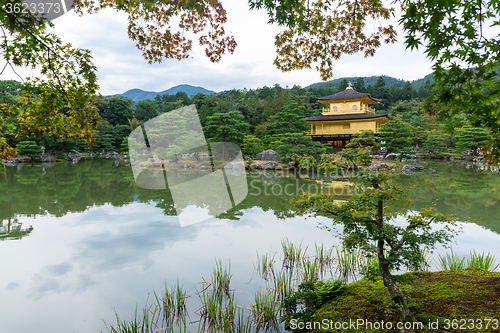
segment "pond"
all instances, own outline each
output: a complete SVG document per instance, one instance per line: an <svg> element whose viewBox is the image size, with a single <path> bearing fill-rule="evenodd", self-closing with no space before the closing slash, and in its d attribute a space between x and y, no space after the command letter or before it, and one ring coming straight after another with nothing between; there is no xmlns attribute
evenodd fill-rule
<svg viewBox="0 0 500 333"><path fill-rule="evenodd" d="M154 298L154 294L179 281L190 294L194 294L203 278L210 278L217 258L231 265L232 283L238 290L238 303L247 306L262 282L255 269L256 255L281 250L281 242L285 239L314 248L314 243L331 247L336 241L333 234L317 227L319 223L329 225L329 219L323 217L307 218L297 215L289 199L298 197L301 191L313 188L319 184L339 190L339 199L348 199L347 181L319 179L305 175L299 177L271 171L246 175L250 191L244 201L226 212L203 222L181 227L177 218L175 206L168 190L149 190L137 186L130 168L107 159L86 159L76 164L66 163L9 167L0 181L0 252L2 256L0 271L0 319L3 332L99 332L108 323L114 323L115 313L126 319ZM404 187L417 186L409 193L413 209L419 209L435 202L438 212L473 218L476 223L463 223L464 232L455 238L454 252L465 256L472 250L490 252L500 259L500 175L462 163L429 163L426 167L436 169L433 173L426 171L414 177L395 172L393 180ZM192 312L199 307L199 302L192 296L189 307ZM197 214L196 206L188 206L186 210L192 209L192 214ZM286 195L277 188L288 189Z"/></svg>

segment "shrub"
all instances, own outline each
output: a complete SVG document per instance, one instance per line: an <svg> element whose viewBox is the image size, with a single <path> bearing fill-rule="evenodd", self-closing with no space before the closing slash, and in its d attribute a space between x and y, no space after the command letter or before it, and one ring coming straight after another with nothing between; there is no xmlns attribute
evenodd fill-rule
<svg viewBox="0 0 500 333"><path fill-rule="evenodd" d="M287 324L290 320L295 319L301 321L310 321L316 310L327 301L341 294L344 290L345 282L343 279L334 280L330 279L325 281L307 282L301 283L298 287L298 291L291 296L285 297L281 305L284 311L284 315L281 317L281 321Z"/></svg>

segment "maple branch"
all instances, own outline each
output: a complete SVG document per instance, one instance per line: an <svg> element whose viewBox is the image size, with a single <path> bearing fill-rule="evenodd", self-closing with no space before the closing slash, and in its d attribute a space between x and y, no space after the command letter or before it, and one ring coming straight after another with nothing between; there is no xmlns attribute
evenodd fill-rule
<svg viewBox="0 0 500 333"><path fill-rule="evenodd" d="M24 84L24 79L18 74L12 65L9 61L6 61L6 63L4 67L0 73L1 76L4 72L7 66L10 66L12 70L21 80ZM5 30L3 26L0 26L5 42L5 49L7 49L8 44L6 35Z"/></svg>

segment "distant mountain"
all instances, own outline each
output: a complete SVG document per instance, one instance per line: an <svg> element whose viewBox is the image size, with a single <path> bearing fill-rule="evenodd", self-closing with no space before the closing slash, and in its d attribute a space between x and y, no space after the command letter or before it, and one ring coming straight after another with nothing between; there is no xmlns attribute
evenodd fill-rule
<svg viewBox="0 0 500 333"><path fill-rule="evenodd" d="M148 99L152 100L158 95L162 95L167 94L174 95L178 92L184 92L190 97L200 93L203 94L216 94L215 92L206 89L202 87L197 87L185 84L181 85L178 85L164 91L158 92L144 91L140 89L132 89L124 93L107 96L104 97L120 96L126 98L130 98L133 102L137 102L141 100Z"/></svg>
<svg viewBox="0 0 500 333"><path fill-rule="evenodd" d="M393 84L402 88L407 81L399 79L384 75L382 75L386 84L386 87L390 87ZM339 85L343 81L344 77L336 79L325 82L320 82L309 85L304 89L311 88L315 88L324 85ZM418 89L420 86L425 85L425 83L428 79L431 83L433 80L432 74L428 74L428 75L421 79L410 81L414 89ZM362 77L364 80L364 84L366 88L370 85L373 86L376 82L379 76L372 76L368 77ZM345 77L345 79L353 84L355 83L358 77Z"/></svg>

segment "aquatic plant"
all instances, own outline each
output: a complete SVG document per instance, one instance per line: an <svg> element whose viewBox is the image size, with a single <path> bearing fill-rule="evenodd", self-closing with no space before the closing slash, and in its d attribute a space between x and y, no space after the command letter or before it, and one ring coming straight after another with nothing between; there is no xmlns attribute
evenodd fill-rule
<svg viewBox="0 0 500 333"><path fill-rule="evenodd" d="M294 275L293 270L289 269L284 269L286 270L273 271L272 278L272 285L268 286L268 290L271 287L276 296L276 300L279 302L286 297L292 294L295 285L294 280Z"/></svg>
<svg viewBox="0 0 500 333"><path fill-rule="evenodd" d="M462 270L466 268L466 261L465 257L461 258L454 254L452 248L451 250L451 254L446 253L443 257L439 253L438 256L439 258L438 263L438 267L440 270L444 270L457 271Z"/></svg>
<svg viewBox="0 0 500 333"><path fill-rule="evenodd" d="M317 245L319 244L315 244L315 257L318 263L318 267L320 272L320 275L323 276L323 275L327 269L331 267L334 262L333 253L334 248L332 247L326 250L323 244Z"/></svg>
<svg viewBox="0 0 500 333"><path fill-rule="evenodd" d="M276 297L273 291L268 289L264 292L260 289L255 295L254 303L251 303L251 305L253 316L254 326L257 332L262 331L278 331L279 326L279 322L278 317L279 317L280 307Z"/></svg>
<svg viewBox="0 0 500 333"><path fill-rule="evenodd" d="M302 247L302 242L297 245L294 244L286 238L281 241L282 248L283 252L283 265L287 264L293 267L297 264L299 264L305 255L308 247L304 249Z"/></svg>
<svg viewBox="0 0 500 333"><path fill-rule="evenodd" d="M319 262L315 257L314 259L304 258L302 261L302 269L303 267L302 276L302 282L313 282L318 280L319 276Z"/></svg>
<svg viewBox="0 0 500 333"><path fill-rule="evenodd" d="M275 260L274 260L276 253L268 253L261 255L260 256L257 251L257 269L258 271L264 279L267 279L270 274L272 274L274 267Z"/></svg>
<svg viewBox="0 0 500 333"><path fill-rule="evenodd" d="M360 261L363 256L363 251L357 248L353 250L349 251L335 244L334 249L335 247L336 256L338 261L336 274L337 272L341 278L347 281L351 279L354 280L359 267Z"/></svg>
<svg viewBox="0 0 500 333"><path fill-rule="evenodd" d="M483 253L479 254L474 250L470 252L470 257L466 259L467 263L467 268L477 268L484 269L490 271L495 271L498 266L500 265L500 263L493 267L494 266L496 262L495 257L496 256L492 255L488 252L488 254Z"/></svg>

